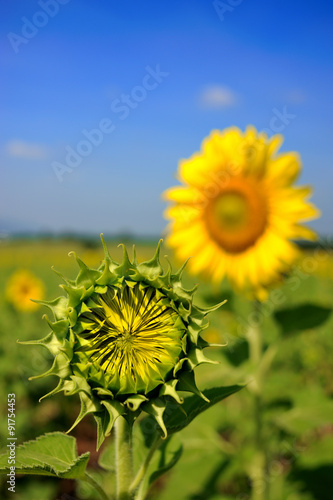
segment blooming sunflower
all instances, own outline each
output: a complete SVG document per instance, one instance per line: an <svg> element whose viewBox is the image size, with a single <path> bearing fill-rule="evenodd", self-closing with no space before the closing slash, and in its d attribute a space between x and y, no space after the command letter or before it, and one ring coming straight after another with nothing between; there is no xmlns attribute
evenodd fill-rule
<svg viewBox="0 0 333 500"><path fill-rule="evenodd" d="M210 345L200 337L200 332L208 326L206 319L207 312L216 308L204 309L195 306L192 301L196 288L187 291L180 282L184 267L173 275L170 268L165 274L159 262L159 247L151 260L138 264L135 254L131 262L125 248L123 261L120 265L112 260L102 238L106 258L98 270L89 268L72 252L79 266L80 270L76 280L69 280L61 276L66 283L61 286L67 294L52 301L39 301L53 311L53 320L46 319L52 330L50 334L42 340L30 341L24 344L39 344L45 346L55 357L52 367L45 373L35 378L56 374L60 383L48 396L62 391L67 395L79 393L81 401L81 411L73 427L88 413L93 413L98 425L98 447L110 433L115 420L122 415L130 423L143 411L154 417L166 436L163 416L168 398L173 398L175 404L182 404L183 400L180 391L192 392L206 399L196 386L193 369L203 362L215 363L204 356L202 349Z"/></svg>
<svg viewBox="0 0 333 500"><path fill-rule="evenodd" d="M173 248L180 259L192 254L189 269L193 274L201 273L218 283L226 276L235 288L263 300L267 297L267 287L277 282L299 256L297 246L290 240L301 239L316 239L316 233L299 223L319 216L319 211L307 201L312 188L293 185L301 170L300 157L294 152L276 154L283 140L280 134L270 138L264 133L259 133L250 125L243 134L236 126L219 132L214 130L203 142L201 151L190 158L179 163L179 180L185 185L168 189L164 194L166 200L174 202L165 215L171 220L167 242Z"/></svg>
<svg viewBox="0 0 333 500"><path fill-rule="evenodd" d="M31 298L39 300L43 299L44 295L44 286L42 282L29 271L24 269L18 269L9 279L6 288L6 292L5 292L7 301L13 305L18 311L33 311L40 306L36 303L31 301Z"/></svg>

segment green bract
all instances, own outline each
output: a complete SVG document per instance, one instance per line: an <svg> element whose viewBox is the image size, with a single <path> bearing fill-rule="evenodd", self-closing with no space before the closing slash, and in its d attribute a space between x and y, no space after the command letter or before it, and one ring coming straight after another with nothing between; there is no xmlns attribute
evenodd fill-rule
<svg viewBox="0 0 333 500"><path fill-rule="evenodd" d="M216 309L219 305L208 310L194 306L192 300L196 287L190 291L183 288L181 278L185 265L174 275L170 268L164 273L159 261L160 242L153 258L138 265L135 252L131 263L125 248L122 264L112 261L102 236L105 258L99 269L90 269L72 252L81 270L75 281L64 279L65 284L60 286L68 293L50 302L39 301L52 311L54 317L52 321L45 317L52 330L44 339L25 343L43 345L55 356L52 368L39 377L54 375L59 377L59 384L48 396L64 391L65 395L79 394L81 401L81 411L72 428L88 413L93 413L97 422L99 434L98 445L109 434L117 417L123 415L130 423L143 411L154 416L165 437L167 433L163 420L163 413L168 399L173 398L179 406L183 401L180 390L192 392L206 399L196 386L193 369L203 362L213 363L204 356L202 349L210 345L200 337L201 331L209 325L204 319L210 310Z"/></svg>

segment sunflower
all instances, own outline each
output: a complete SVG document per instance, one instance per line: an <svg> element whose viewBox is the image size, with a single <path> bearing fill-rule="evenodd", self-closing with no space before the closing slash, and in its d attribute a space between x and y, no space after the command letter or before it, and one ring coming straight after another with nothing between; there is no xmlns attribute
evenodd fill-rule
<svg viewBox="0 0 333 500"><path fill-rule="evenodd" d="M67 294L50 301L39 301L52 311L53 319L45 317L52 331L42 340L23 342L45 346L55 357L53 364L47 372L34 378L55 375L59 378L59 384L48 396L62 391L67 395L79 393L81 401L81 411L73 427L88 413L93 413L98 425L98 447L110 432L116 419L121 415L130 422L143 411L153 416L165 435L167 433L163 420L163 414L167 402L171 397L178 406L184 402L180 391L192 392L207 400L195 384L194 368L201 363L214 363L203 354L203 349L211 345L200 337L201 331L208 326L207 313L220 306L203 309L192 304L196 287L191 290L184 289L181 280L184 266L175 274L170 268L164 273L159 261L159 244L153 259L140 263L136 262L135 249L132 262L124 248L123 262L119 264L112 260L103 239L105 257L99 269L88 268L72 251L80 269L76 280L69 280L61 276L65 283L62 287Z"/></svg>
<svg viewBox="0 0 333 500"><path fill-rule="evenodd" d="M36 303L31 301L31 299L41 300L44 296L44 286L42 282L29 271L24 269L18 269L9 279L6 288L6 300L10 303L19 311L32 311L38 309L39 305Z"/></svg>
<svg viewBox="0 0 333 500"><path fill-rule="evenodd" d="M299 255L298 247L291 241L299 238L314 240L317 234L299 223L319 216L319 211L307 201L312 188L293 185L301 170L301 162L298 154L294 152L276 154L284 139L280 134L270 138L264 133L259 133L250 125L244 133L235 127L220 131L214 131L203 142L201 151L190 158L179 163L179 180L185 185L168 189L164 194L165 199L174 203L166 212L166 217L171 220L167 242L174 250L180 260L189 255L193 256L189 264L189 270L194 274L200 273L218 283L226 276L235 288L261 300L267 298L267 287L281 280L283 274L288 271Z"/></svg>
<svg viewBox="0 0 333 500"><path fill-rule="evenodd" d="M170 307L163 305L163 298L157 294L156 289L152 287L143 287L137 284L131 287L126 284L118 289L108 288L104 294L97 294L92 297L89 303L90 311L84 312L80 317L78 340L83 342L78 352L82 353L82 362L89 360L105 373L109 381L108 386L120 394L141 391L148 392L158 386L174 365L182 350L181 340L184 330L175 329L176 311Z"/></svg>

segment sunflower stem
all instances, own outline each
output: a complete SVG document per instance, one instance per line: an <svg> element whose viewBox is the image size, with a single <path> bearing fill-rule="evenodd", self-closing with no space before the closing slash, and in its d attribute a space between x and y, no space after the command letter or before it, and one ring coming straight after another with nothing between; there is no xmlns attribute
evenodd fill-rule
<svg viewBox="0 0 333 500"><path fill-rule="evenodd" d="M119 416L115 423L116 456L116 480L117 500L132 500L133 496L129 489L132 482L133 468L132 445L132 424L131 426L123 416Z"/></svg>
<svg viewBox="0 0 333 500"><path fill-rule="evenodd" d="M82 479L82 480L87 482L88 483L99 493L100 497L104 500L112 500L105 492L95 479L86 472L85 473Z"/></svg>
<svg viewBox="0 0 333 500"><path fill-rule="evenodd" d="M135 492L139 487L144 479L148 469L151 460L156 450L160 444L161 443L161 439L159 435L156 435L156 436L148 453L138 472L131 485L130 490L131 492Z"/></svg>
<svg viewBox="0 0 333 500"><path fill-rule="evenodd" d="M145 500L146 496L144 481L143 483L142 481L138 489L134 498L134 500Z"/></svg>
<svg viewBox="0 0 333 500"><path fill-rule="evenodd" d="M250 350L250 360L254 368L255 372L254 378L252 386L253 390L253 413L255 432L254 437L254 441L257 452L254 458L252 470L252 500L269 500L269 495L268 486L269 482L268 471L268 460L263 431L263 401L262 397L263 383L260 367L263 355L263 345L262 334L260 326L260 319L261 303L255 300L254 305L255 320L248 333L248 337Z"/></svg>

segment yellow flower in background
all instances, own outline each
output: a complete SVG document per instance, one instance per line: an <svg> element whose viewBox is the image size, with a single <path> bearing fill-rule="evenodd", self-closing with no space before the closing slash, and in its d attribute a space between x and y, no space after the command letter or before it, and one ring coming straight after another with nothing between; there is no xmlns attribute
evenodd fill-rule
<svg viewBox="0 0 333 500"><path fill-rule="evenodd" d="M276 154L284 138L280 134L270 138L264 133L259 133L250 125L244 133L235 127L220 131L214 131L203 142L201 151L193 155L190 159L181 161L179 167L179 179L184 185L169 189L164 194L167 200L174 203L165 214L171 221L167 243L174 249L178 258L183 259L189 255L193 256L189 263L189 270L194 274L200 273L207 276L215 282L219 282L226 276L235 288L250 293L262 301L267 297L267 287L279 281L283 273L287 271L299 256L297 246L289 240L298 239L316 239L316 233L299 223L320 216L319 211L306 200L311 194L311 188L293 185L301 170L301 162L298 154L294 152Z"/></svg>
<svg viewBox="0 0 333 500"><path fill-rule="evenodd" d="M44 298L44 286L41 280L34 276L29 270L19 269L9 278L6 288L6 299L19 311L33 311L39 308L39 304L32 302L31 299L40 300Z"/></svg>

